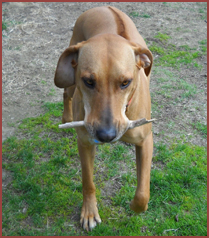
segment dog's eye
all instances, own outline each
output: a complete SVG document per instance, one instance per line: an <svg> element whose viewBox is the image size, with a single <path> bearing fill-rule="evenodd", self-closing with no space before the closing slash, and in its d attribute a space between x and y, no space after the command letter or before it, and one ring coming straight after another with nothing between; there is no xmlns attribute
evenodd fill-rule
<svg viewBox="0 0 209 238"><path fill-rule="evenodd" d="M130 85L131 81L132 80L124 80L122 84L121 85L121 89L125 89L126 88Z"/></svg>
<svg viewBox="0 0 209 238"><path fill-rule="evenodd" d="M88 79L84 78L83 81L86 86L92 89L95 87L95 81L91 79Z"/></svg>

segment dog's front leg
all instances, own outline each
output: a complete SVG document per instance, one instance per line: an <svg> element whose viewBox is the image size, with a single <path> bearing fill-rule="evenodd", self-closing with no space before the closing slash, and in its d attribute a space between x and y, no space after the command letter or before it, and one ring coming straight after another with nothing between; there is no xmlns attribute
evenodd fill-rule
<svg viewBox="0 0 209 238"><path fill-rule="evenodd" d="M95 145L90 145L86 146L82 144L82 143L78 138L78 146L81 163L82 169L82 173L83 195L83 203L80 222L82 226L82 227L88 231L92 229L96 226L96 224L101 222L97 207L97 203L95 193L95 186L93 182L93 171L95 152Z"/></svg>
<svg viewBox="0 0 209 238"><path fill-rule="evenodd" d="M143 143L142 146L136 146L136 157L137 177L137 187L135 195L130 205L130 208L137 213L139 213L147 210L148 206L148 202L150 197L150 179L151 165L153 149L153 138L152 133L150 133Z"/></svg>

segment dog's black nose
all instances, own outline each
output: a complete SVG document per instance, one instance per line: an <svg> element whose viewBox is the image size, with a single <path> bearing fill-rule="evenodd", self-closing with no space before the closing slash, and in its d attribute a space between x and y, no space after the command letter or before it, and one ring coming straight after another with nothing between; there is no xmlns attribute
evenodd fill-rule
<svg viewBox="0 0 209 238"><path fill-rule="evenodd" d="M101 128L96 131L96 135L99 141L104 142L111 142L116 136L116 129L112 127L107 129L105 128Z"/></svg>

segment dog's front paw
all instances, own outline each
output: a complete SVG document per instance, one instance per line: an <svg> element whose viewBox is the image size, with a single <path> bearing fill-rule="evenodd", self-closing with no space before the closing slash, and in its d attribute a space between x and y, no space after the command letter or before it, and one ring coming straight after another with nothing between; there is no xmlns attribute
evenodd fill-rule
<svg viewBox="0 0 209 238"><path fill-rule="evenodd" d="M140 213L146 211L148 208L148 201L150 200L144 197L138 197L137 199L136 195L132 201L131 200L130 206L131 210L132 210L137 213Z"/></svg>
<svg viewBox="0 0 209 238"><path fill-rule="evenodd" d="M97 205L96 201L91 201L93 200L84 202L83 204L81 213L81 217L80 221L82 228L88 231L93 229L97 224L97 223L101 223L101 219L98 212Z"/></svg>

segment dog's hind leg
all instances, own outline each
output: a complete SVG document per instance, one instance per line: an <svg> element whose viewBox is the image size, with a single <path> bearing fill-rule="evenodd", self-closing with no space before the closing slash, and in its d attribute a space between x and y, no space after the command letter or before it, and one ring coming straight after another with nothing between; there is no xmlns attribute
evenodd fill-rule
<svg viewBox="0 0 209 238"><path fill-rule="evenodd" d="M64 89L63 97L64 109L62 119L62 123L70 122L73 121L72 103L72 100L75 89L75 85L72 86Z"/></svg>

